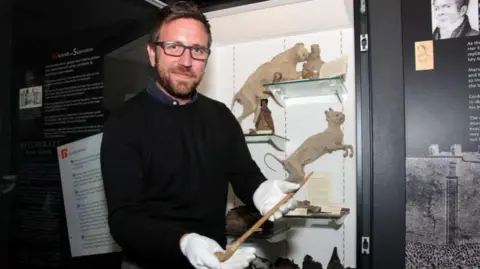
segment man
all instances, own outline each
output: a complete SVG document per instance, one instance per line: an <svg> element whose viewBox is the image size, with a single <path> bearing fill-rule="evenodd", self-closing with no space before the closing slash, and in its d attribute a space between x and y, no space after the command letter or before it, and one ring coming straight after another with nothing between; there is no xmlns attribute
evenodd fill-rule
<svg viewBox="0 0 480 269"><path fill-rule="evenodd" d="M209 268L245 268L254 257L255 248L246 248L239 250L228 260L222 263L213 255L217 251L225 251L226 244L225 231L227 194L229 181L237 196L247 205L255 207L264 215L288 193L297 189L299 185L279 180L266 180L250 154L241 128L231 111L222 103L208 98L197 92L196 88L202 79L209 55L212 41L209 22L195 6L177 2L175 6L163 8L150 38L147 50L151 66L156 70L157 77L149 83L146 90L141 92L113 111L105 124L101 149L101 164L109 215L109 225L112 236L122 248L125 255L124 268ZM269 219L275 221L298 205L297 201L291 200Z"/></svg>
<svg viewBox="0 0 480 269"><path fill-rule="evenodd" d="M434 29L433 36L434 40L446 39L470 36L476 36L480 33L471 27L467 13L469 4L469 0L434 0L433 3L434 14L436 18L437 27Z"/></svg>

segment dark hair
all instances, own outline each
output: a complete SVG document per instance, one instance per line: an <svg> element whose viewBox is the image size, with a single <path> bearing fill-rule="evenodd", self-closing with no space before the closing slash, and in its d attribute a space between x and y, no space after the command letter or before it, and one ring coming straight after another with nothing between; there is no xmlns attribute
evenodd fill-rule
<svg viewBox="0 0 480 269"><path fill-rule="evenodd" d="M212 42L211 29L210 23L206 17L195 4L185 1L179 1L172 4L173 5L168 5L159 10L156 21L155 25L150 34L149 43L158 41L160 33L160 29L164 23L168 23L174 20L182 18L188 18L196 20L202 23L208 36L208 48L210 48Z"/></svg>

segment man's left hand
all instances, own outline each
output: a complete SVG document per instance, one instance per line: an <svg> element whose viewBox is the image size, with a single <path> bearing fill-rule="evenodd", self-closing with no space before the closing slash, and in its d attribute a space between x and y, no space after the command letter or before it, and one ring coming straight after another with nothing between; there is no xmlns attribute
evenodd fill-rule
<svg viewBox="0 0 480 269"><path fill-rule="evenodd" d="M256 207L262 215L266 214L289 193L296 190L301 186L298 184L282 180L267 180L261 184L255 192L253 196L253 201ZM282 204L276 212L271 216L269 218L270 221L274 221L281 218L290 211L295 209L298 206L299 202L293 199L289 199L286 203Z"/></svg>

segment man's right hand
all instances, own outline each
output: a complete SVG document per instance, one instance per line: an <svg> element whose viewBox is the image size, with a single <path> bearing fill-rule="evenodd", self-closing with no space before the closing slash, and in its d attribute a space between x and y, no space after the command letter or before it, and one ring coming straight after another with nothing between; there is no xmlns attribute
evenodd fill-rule
<svg viewBox="0 0 480 269"><path fill-rule="evenodd" d="M182 252L193 266L198 269L245 269L255 257L255 248L249 247L240 248L234 253L230 259L222 263L218 259L214 254L215 252L219 251L224 252L225 250L215 241L207 237L194 233L191 233L184 235L180 241L180 247Z"/></svg>

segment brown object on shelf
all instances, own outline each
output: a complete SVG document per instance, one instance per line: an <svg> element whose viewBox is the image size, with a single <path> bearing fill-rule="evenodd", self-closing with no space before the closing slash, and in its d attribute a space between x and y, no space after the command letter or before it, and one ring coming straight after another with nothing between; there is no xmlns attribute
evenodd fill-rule
<svg viewBox="0 0 480 269"><path fill-rule="evenodd" d="M302 265L302 269L323 269L323 267L321 263L314 260L313 259L309 254L305 255Z"/></svg>
<svg viewBox="0 0 480 269"><path fill-rule="evenodd" d="M319 206L314 206L310 204L310 201L306 200L302 201L299 201L299 206L296 208L306 208L308 212L319 213L321 212L321 207Z"/></svg>
<svg viewBox="0 0 480 269"><path fill-rule="evenodd" d="M243 205L231 209L227 214L226 227L227 232L232 233L243 233L247 231L251 227L262 217L259 211L250 207ZM262 225L261 229L262 227L266 225Z"/></svg>
<svg viewBox="0 0 480 269"><path fill-rule="evenodd" d="M274 123L272 117L270 109L268 107L268 99L261 99L261 103L259 116L257 121L255 125L256 133L272 133L272 135L275 131Z"/></svg>
<svg viewBox="0 0 480 269"><path fill-rule="evenodd" d="M269 217L279 210L280 206L286 203L295 195L297 191L301 189L311 176L312 176L313 172L310 172L300 184L300 186L297 190L287 194L286 196L271 209L258 221L246 232L239 238L224 252L215 252L214 254L219 260L219 261L223 262L229 259L243 242L259 228L269 219Z"/></svg>
<svg viewBox="0 0 480 269"><path fill-rule="evenodd" d="M320 74L320 70L322 66L325 62L321 59L320 53L320 49L319 44L312 44L310 53L306 61L303 65L302 70L302 78L307 79L314 79L319 78Z"/></svg>
<svg viewBox="0 0 480 269"><path fill-rule="evenodd" d="M240 123L254 112L253 122L255 123L258 119L259 113L260 100L271 97L282 107L282 101L278 100L274 94L270 90L265 88L263 84L272 82L272 80L293 80L301 78L301 72L297 71L297 64L306 60L309 53L304 44L302 43L296 43L295 45L279 53L270 60L260 65L246 80L240 89L234 95L231 105L231 110L236 102L237 102L244 107L241 115L237 119L239 123Z"/></svg>
<svg viewBox="0 0 480 269"><path fill-rule="evenodd" d="M265 154L264 160L266 165L272 170L275 171L266 162L266 157L270 155L280 163L288 174L288 176L285 180L292 182L297 182L302 180L305 174L304 169L306 165L312 163L325 154L340 150L345 151L343 157L353 157L353 148L351 145L343 144L343 139L344 135L341 127L345 120L345 115L343 112L332 110L330 107L329 110L325 111L326 120L328 123L328 127L322 132L313 135L308 138L288 157L283 161L274 155L270 153Z"/></svg>
<svg viewBox="0 0 480 269"><path fill-rule="evenodd" d="M256 130L251 128L250 127L248 134L253 135L253 134L257 134Z"/></svg>

